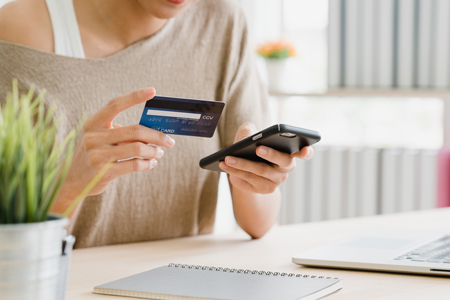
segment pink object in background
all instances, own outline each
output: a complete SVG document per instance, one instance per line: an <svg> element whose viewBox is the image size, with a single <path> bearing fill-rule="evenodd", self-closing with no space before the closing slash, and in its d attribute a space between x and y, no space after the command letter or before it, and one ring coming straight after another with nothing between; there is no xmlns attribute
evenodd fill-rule
<svg viewBox="0 0 450 300"><path fill-rule="evenodd" d="M442 149L439 154L438 159L438 200L437 207L446 207L450 206L450 149L448 148L446 149Z"/></svg>

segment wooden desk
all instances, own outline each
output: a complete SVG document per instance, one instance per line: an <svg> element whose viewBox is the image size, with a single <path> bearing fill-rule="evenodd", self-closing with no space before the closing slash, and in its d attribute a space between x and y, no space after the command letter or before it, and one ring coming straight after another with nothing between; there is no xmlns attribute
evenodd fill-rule
<svg viewBox="0 0 450 300"><path fill-rule="evenodd" d="M210 235L168 240L130 244L75 250L73 253L67 293L67 299L120 299L112 296L96 295L91 293L94 286L138 273L173 262L200 265L299 273L313 275L321 274L344 279L344 288L337 293L324 298L329 300L348 299L450 299L450 278L414 275L311 268L302 267L291 263L292 254L336 240L359 231L379 227L438 229L446 228L450 233L450 208L426 211L312 223L276 227L263 238L259 240L251 240L242 232L226 235Z"/></svg>

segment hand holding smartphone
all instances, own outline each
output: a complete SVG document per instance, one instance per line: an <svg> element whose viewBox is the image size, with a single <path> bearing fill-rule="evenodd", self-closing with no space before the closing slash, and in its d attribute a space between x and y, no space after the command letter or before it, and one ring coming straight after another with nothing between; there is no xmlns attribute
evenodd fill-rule
<svg viewBox="0 0 450 300"><path fill-rule="evenodd" d="M219 167L219 163L224 160L226 156L232 156L239 157L258 162L264 162L271 165L272 163L260 157L256 153L257 147L263 145L274 149L278 151L290 154L294 153L302 149L303 147L312 145L320 141L321 137L317 131L302 128L283 124L276 124L265 129L247 138L217 152L206 157L200 160L200 167L205 169L222 172L222 171Z"/></svg>

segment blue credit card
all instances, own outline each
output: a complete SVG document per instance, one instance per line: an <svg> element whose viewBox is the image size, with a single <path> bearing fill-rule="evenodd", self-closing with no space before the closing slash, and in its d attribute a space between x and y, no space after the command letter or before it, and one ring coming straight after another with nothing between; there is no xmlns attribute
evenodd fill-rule
<svg viewBox="0 0 450 300"><path fill-rule="evenodd" d="M156 96L147 101L139 124L168 134L179 135L185 135L203 137L212 137L219 121L222 112L225 105L223 102L202 100Z"/></svg>

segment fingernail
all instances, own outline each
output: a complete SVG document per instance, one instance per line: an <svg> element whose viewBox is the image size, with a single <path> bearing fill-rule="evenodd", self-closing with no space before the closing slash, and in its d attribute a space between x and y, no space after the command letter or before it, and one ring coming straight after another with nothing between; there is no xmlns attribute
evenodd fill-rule
<svg viewBox="0 0 450 300"><path fill-rule="evenodd" d="M229 168L224 162L221 162L219 165L220 168L226 170Z"/></svg>
<svg viewBox="0 0 450 300"><path fill-rule="evenodd" d="M173 146L175 144L175 140L170 137L171 136L166 136L166 140L169 145L169 146Z"/></svg>
<svg viewBox="0 0 450 300"><path fill-rule="evenodd" d="M267 147L261 146L260 146L259 150L259 154L264 156L268 154L268 152L269 152Z"/></svg>
<svg viewBox="0 0 450 300"><path fill-rule="evenodd" d="M154 89L152 88L145 88L143 91L144 95L147 96L151 95L153 93Z"/></svg>
<svg viewBox="0 0 450 300"><path fill-rule="evenodd" d="M164 155L164 151L160 148L157 148L157 157L159 158L163 156Z"/></svg>
<svg viewBox="0 0 450 300"><path fill-rule="evenodd" d="M153 158L150 162L150 167L152 168L156 166L157 165L157 161L154 159Z"/></svg>
<svg viewBox="0 0 450 300"><path fill-rule="evenodd" d="M237 160L235 158L231 157L227 157L226 159L226 163L229 164L233 165L237 163Z"/></svg>
<svg viewBox="0 0 450 300"><path fill-rule="evenodd" d="M310 156L311 152L311 148L309 147L306 149L308 150L306 156L306 158Z"/></svg>

